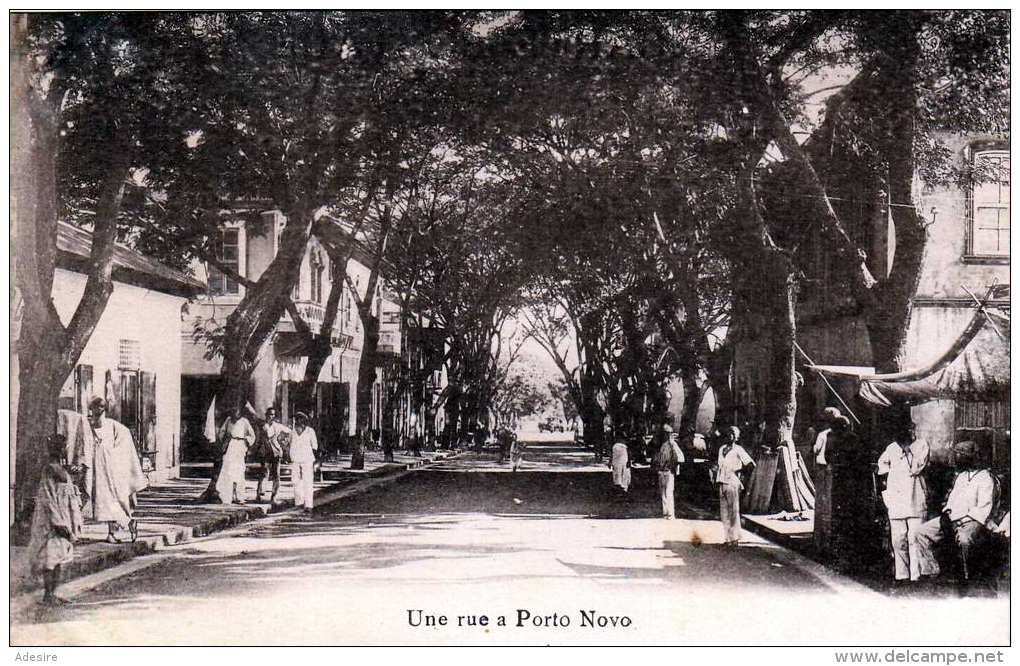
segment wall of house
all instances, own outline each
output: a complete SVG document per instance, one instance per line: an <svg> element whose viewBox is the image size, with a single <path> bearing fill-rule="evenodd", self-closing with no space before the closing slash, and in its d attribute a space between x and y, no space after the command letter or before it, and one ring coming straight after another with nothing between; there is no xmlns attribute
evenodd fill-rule
<svg viewBox="0 0 1020 666"><path fill-rule="evenodd" d="M103 396L103 382L107 369L116 372L118 368L120 339L130 339L140 342L140 370L155 373L156 433L157 452L155 470L149 475L152 482L176 477L179 471L180 455L179 426L180 422L182 349L177 343L181 328L181 308L187 299L121 283L115 281L113 292L105 310L78 363L93 366L93 394ZM62 321L66 324L70 319L83 293L86 277L79 273L57 269L54 276L53 301Z"/></svg>

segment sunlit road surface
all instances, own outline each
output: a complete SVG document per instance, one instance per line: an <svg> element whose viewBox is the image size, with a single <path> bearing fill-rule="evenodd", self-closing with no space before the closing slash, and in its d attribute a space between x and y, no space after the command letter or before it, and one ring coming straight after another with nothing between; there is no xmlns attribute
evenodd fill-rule
<svg viewBox="0 0 1020 666"><path fill-rule="evenodd" d="M720 525L713 517L680 502L681 520L658 519L657 498L647 475L624 501L612 497L608 469L594 465L590 454L563 442L532 443L522 469L515 473L493 461L493 454L469 454L305 515L285 514L145 558L62 587L74 605L43 611L27 596L13 602L11 644L193 645L486 644L858 645L987 645L1008 643L1008 599L900 599L878 594L746 532L740 549L722 548Z"/></svg>

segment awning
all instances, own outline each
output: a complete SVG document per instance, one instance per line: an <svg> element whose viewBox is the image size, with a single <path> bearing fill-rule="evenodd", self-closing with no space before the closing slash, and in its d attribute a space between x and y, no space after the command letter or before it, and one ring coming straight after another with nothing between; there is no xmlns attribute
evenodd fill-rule
<svg viewBox="0 0 1020 666"><path fill-rule="evenodd" d="M854 377L859 384L858 394L868 402L888 407L894 403L913 404L939 399L957 399L969 401L1000 401L1009 399L1010 377L1010 317L1003 311L981 307L955 342L937 359L925 367L905 372L889 374L875 374L871 368L813 365L808 367L824 374Z"/></svg>

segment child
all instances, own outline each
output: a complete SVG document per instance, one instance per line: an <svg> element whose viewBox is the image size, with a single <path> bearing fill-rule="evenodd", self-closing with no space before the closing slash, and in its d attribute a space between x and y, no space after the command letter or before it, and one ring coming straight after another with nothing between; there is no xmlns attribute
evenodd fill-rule
<svg viewBox="0 0 1020 666"><path fill-rule="evenodd" d="M59 582L61 565L70 562L74 555L74 542L81 532L82 524L80 495L68 470L64 466L66 459L66 442L63 435L56 434L48 437L46 441L49 463L43 471L35 498L29 547L29 555L33 573L42 575L44 586L43 604L51 605L64 604L68 601L56 596L55 591Z"/></svg>

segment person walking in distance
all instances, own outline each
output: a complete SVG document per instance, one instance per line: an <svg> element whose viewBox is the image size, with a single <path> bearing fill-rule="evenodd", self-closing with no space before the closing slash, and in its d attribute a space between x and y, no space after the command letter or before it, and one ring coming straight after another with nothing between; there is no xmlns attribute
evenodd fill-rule
<svg viewBox="0 0 1020 666"><path fill-rule="evenodd" d="M244 505L246 460L247 450L256 442L256 433L245 415L241 406L236 406L231 416L224 421L220 431L220 439L223 444L223 454L221 470L215 486L221 502Z"/></svg>
<svg viewBox="0 0 1020 666"><path fill-rule="evenodd" d="M295 506L303 506L306 511L310 512L313 507L313 498L314 490L313 483L315 456L318 446L316 432L309 426L309 418L304 412L298 412L295 417L295 433L291 440L290 455L292 462L292 481L294 489Z"/></svg>
<svg viewBox="0 0 1020 666"><path fill-rule="evenodd" d="M670 425L664 425L662 432L662 442L655 457L654 466L657 471L663 517L668 520L675 519L675 502L674 489L675 479L678 469L678 465L685 460L676 441L676 435Z"/></svg>

